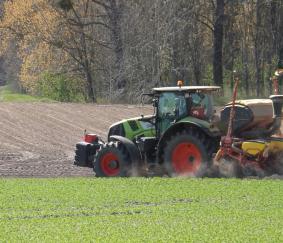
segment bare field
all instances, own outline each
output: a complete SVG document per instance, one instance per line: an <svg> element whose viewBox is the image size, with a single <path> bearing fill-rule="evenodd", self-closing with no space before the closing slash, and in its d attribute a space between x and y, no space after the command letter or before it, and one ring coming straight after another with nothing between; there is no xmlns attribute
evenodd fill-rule
<svg viewBox="0 0 283 243"><path fill-rule="evenodd" d="M85 129L90 132L94 132L105 138L109 127L112 123L120 120L124 118L138 116L141 114L152 114L152 109L149 107L142 108L134 106L118 105L67 104L61 103L0 103L0 177L56 177L65 176L93 176L93 169L77 167L73 165L75 144L82 138Z"/></svg>

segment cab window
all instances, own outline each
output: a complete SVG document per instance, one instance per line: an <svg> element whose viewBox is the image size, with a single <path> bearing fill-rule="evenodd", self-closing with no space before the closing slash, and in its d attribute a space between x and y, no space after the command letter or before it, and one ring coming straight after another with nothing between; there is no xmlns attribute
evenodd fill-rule
<svg viewBox="0 0 283 243"><path fill-rule="evenodd" d="M160 95L159 100L158 111L159 123L159 127L162 133L171 126L174 121L178 119L187 115L188 115L187 107L185 98L183 93L171 92L165 92Z"/></svg>

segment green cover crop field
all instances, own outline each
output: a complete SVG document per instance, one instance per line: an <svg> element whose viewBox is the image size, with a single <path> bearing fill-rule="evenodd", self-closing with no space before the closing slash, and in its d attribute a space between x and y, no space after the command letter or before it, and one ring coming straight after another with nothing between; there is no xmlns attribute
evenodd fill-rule
<svg viewBox="0 0 283 243"><path fill-rule="evenodd" d="M132 178L120 179L73 178L63 179L0 179L0 242L92 242L185 242L283 242L283 180L247 180L225 179L192 179L170 178Z"/></svg>

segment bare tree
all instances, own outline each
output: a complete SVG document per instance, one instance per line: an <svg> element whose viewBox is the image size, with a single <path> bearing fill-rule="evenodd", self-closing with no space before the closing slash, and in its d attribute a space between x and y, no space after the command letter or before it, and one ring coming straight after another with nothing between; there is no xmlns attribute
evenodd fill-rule
<svg viewBox="0 0 283 243"><path fill-rule="evenodd" d="M223 51L222 53L223 47L223 43L224 19L224 15L225 1L223 0L216 0L215 14L214 31L213 30L214 37L214 42L213 47L214 45L213 66L213 73L215 85L216 84L220 86L223 86Z"/></svg>

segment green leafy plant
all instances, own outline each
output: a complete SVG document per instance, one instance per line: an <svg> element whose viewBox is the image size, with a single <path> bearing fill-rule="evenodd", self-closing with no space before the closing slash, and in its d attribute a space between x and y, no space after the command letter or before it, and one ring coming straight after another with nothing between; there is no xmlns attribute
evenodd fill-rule
<svg viewBox="0 0 283 243"><path fill-rule="evenodd" d="M74 78L70 78L63 74L58 74L44 73L39 81L37 85L37 93L41 96L47 97L58 101L65 102L80 102L85 101L83 86L83 81Z"/></svg>
<svg viewBox="0 0 283 243"><path fill-rule="evenodd" d="M282 194L282 180L199 179L169 178L117 178L113 179L81 178L61 179L0 179L0 241L7 242L90 242L94 241L101 242L282 242L283 238L282 229L283 225Z"/></svg>
<svg viewBox="0 0 283 243"><path fill-rule="evenodd" d="M0 89L0 102L39 102L37 101L44 102L50 102L53 100L44 97L40 97L32 96L25 94L18 93L11 90L9 86L2 86Z"/></svg>

